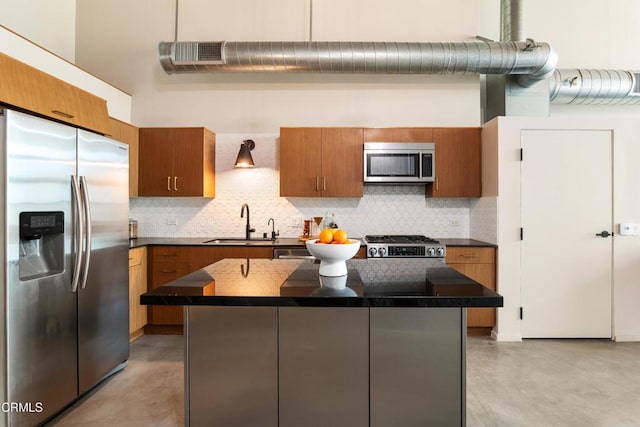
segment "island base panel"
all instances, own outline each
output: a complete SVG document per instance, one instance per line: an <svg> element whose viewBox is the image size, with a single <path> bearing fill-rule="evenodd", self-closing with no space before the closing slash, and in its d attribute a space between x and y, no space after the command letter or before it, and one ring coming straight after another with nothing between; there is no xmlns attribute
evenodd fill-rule
<svg viewBox="0 0 640 427"><path fill-rule="evenodd" d="M235 307L187 306L185 316L186 333L185 372L185 426L278 426L277 329L277 307Z"/></svg>
<svg viewBox="0 0 640 427"><path fill-rule="evenodd" d="M370 418L372 427L382 427L396 425L408 426L421 425L460 426L465 424L465 337L466 313L464 308L370 308Z"/></svg>
<svg viewBox="0 0 640 427"><path fill-rule="evenodd" d="M326 427L365 427L369 425L369 363L369 312L368 308L298 307L279 307L279 427Z"/></svg>

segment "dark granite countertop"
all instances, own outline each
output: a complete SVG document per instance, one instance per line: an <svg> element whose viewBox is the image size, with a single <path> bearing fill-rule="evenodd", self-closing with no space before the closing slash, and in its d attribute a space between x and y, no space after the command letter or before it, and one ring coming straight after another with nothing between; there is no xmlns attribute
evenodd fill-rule
<svg viewBox="0 0 640 427"><path fill-rule="evenodd" d="M182 237L144 237L130 240L130 248L154 245L181 246L209 246L213 245L224 246L256 246L279 247L294 247L298 246L302 247L306 244L300 241L296 238L279 238L274 241L257 239L246 242L240 240L235 242L226 241L217 243L205 243L216 238L212 237L190 238ZM497 245L479 240L462 238L435 238L447 246L458 247L488 247L497 248Z"/></svg>
<svg viewBox="0 0 640 427"><path fill-rule="evenodd" d="M253 239L245 242L242 238L234 238L235 241L229 240L230 238L202 237L198 238L176 237L142 237L135 239L130 239L130 248L158 245L167 246L237 246L284 247L303 246L306 244L300 241L296 238L279 238L275 240ZM209 242L215 239L223 239L223 241L217 242Z"/></svg>
<svg viewBox="0 0 640 427"><path fill-rule="evenodd" d="M347 261L348 275L339 277L326 277L318 275L319 264L311 260L289 259L225 259L144 294L139 298L143 305L197 305L242 306L392 307L502 307L503 297L451 268L441 260L391 258L393 259L354 259Z"/></svg>
<svg viewBox="0 0 640 427"><path fill-rule="evenodd" d="M499 247L495 244L479 240L474 239L462 238L435 238L447 246L456 247L485 247L496 248Z"/></svg>

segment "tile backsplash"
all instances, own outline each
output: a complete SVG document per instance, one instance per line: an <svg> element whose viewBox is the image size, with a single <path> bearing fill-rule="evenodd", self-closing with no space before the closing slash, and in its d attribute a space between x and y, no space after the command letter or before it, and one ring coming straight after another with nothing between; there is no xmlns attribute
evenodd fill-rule
<svg viewBox="0 0 640 427"><path fill-rule="evenodd" d="M302 233L302 220L327 214L335 214L336 222L352 236L357 237L367 234L422 234L433 237L450 238L470 236L472 203L474 215L474 225L484 234L491 234L491 227L484 231L482 226L475 224L482 221L483 216L491 216L493 203L480 203L467 199L443 199L425 198L423 185L405 186L366 185L363 198L285 198L279 196L278 134L217 134L216 139L216 195L215 199L146 197L132 198L130 202L130 217L139 221L138 236L143 237L243 237L245 219L240 217L241 205L246 202L250 206L251 224L256 230L255 236L261 236L265 232L270 233L271 229L267 224L269 218L274 218L276 230L280 231L280 237L296 237ZM256 146L252 153L256 167L252 169L234 169L232 166L242 141L248 138L254 139Z"/></svg>

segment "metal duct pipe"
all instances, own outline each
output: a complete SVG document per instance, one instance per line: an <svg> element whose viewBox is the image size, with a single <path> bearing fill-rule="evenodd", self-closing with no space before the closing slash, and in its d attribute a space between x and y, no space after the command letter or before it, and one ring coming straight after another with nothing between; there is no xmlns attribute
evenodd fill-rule
<svg viewBox="0 0 640 427"><path fill-rule="evenodd" d="M525 41L526 37L524 29L523 18L523 4L524 0L501 0L501 41Z"/></svg>
<svg viewBox="0 0 640 427"><path fill-rule="evenodd" d="M304 42L300 41L256 42L160 42L159 47L160 62L167 73L227 72L307 72L330 73L393 74L523 74L534 83L552 74L557 60L556 52L546 43L536 43L530 39L526 42L461 42L439 43L379 42Z"/></svg>
<svg viewBox="0 0 640 427"><path fill-rule="evenodd" d="M640 72L604 69L557 69L550 80L550 99L553 104L640 104L640 93L639 82Z"/></svg>

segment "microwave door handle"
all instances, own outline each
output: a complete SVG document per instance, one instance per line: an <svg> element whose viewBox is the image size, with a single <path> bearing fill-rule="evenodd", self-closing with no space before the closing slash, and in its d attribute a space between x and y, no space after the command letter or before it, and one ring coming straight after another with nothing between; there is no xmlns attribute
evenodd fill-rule
<svg viewBox="0 0 640 427"><path fill-rule="evenodd" d="M91 256L92 234L92 219L90 205L88 186L87 181L85 176L80 176L80 187L82 191L84 208L83 206L86 228L84 243L85 252L84 261L83 276L82 274L81 288L85 289L87 280Z"/></svg>
<svg viewBox="0 0 640 427"><path fill-rule="evenodd" d="M80 279L83 260L83 254L82 245L84 234L84 225L82 211L82 205L80 191L77 176L73 175L71 176L72 192L72 197L74 205L74 244L76 252L71 287L72 292L77 292Z"/></svg>

